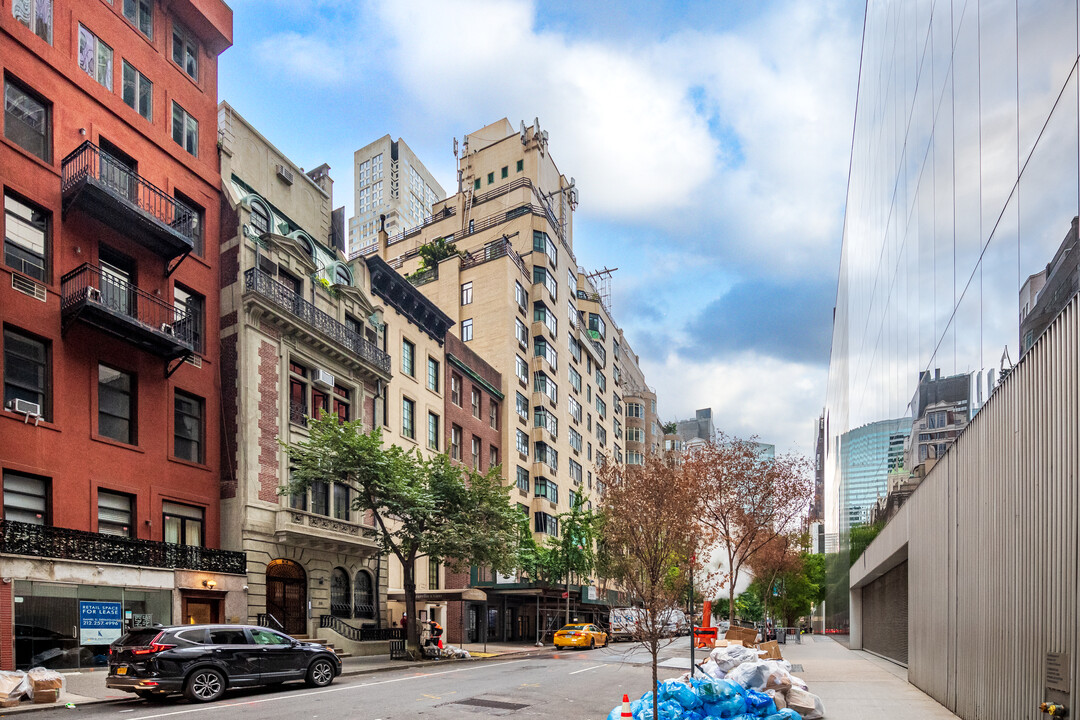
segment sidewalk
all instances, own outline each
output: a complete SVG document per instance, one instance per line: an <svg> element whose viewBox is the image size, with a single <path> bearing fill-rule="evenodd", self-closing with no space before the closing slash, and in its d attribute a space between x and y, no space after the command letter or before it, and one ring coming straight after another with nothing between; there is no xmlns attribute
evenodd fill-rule
<svg viewBox="0 0 1080 720"><path fill-rule="evenodd" d="M957 720L956 716L908 682L905 668L865 652L849 650L830 638L822 636L804 636L801 644L788 643L779 647L784 658L794 664L802 664L803 670L794 674L806 681L811 692L822 698L828 720L862 720L869 717L878 720Z"/></svg>
<svg viewBox="0 0 1080 720"><path fill-rule="evenodd" d="M25 700L19 707L0 710L0 717L11 714L43 709L62 707L69 702L77 706L110 701L136 699L131 693L107 689L105 685L107 670L102 668L77 671L61 671L65 678L65 688L56 704L34 704ZM428 669L451 662L464 662L469 660L445 660L418 662L403 660L391 660L389 654L363 657L350 657L342 659L342 676L361 675L389 670ZM483 644L468 644L465 648L477 659L487 659L511 655L522 656L535 652L552 651L551 645L540 648L530 645L498 643L488 643L486 655Z"/></svg>

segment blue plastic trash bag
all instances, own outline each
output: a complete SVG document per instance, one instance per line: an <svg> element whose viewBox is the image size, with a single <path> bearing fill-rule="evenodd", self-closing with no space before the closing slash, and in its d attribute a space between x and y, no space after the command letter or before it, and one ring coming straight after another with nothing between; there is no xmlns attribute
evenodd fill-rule
<svg viewBox="0 0 1080 720"><path fill-rule="evenodd" d="M767 720L801 720L801 716L796 711L789 708L785 708L780 710L775 714L768 717Z"/></svg>
<svg viewBox="0 0 1080 720"><path fill-rule="evenodd" d="M748 689L745 692L745 697L748 713L756 717L763 717L776 713L777 709L771 697L763 693Z"/></svg>
<svg viewBox="0 0 1080 720"><path fill-rule="evenodd" d="M620 720L621 718L622 707L620 702L620 705L619 705L612 709L612 710L607 717L607 720Z"/></svg>
<svg viewBox="0 0 1080 720"><path fill-rule="evenodd" d="M684 712L682 705L677 700L666 700L658 706L658 720L681 720Z"/></svg>
<svg viewBox="0 0 1080 720"><path fill-rule="evenodd" d="M635 716L639 714L640 710L644 707L644 703L639 699L633 700L630 704L631 714ZM650 705L651 708L651 702Z"/></svg>
<svg viewBox="0 0 1080 720"><path fill-rule="evenodd" d="M705 720L699 710L687 710L682 716L681 720Z"/></svg>
<svg viewBox="0 0 1080 720"><path fill-rule="evenodd" d="M679 688L684 686L676 680L667 680L658 684L658 697L661 702L668 700L673 699Z"/></svg>
<svg viewBox="0 0 1080 720"><path fill-rule="evenodd" d="M669 690L670 697L678 702L686 710L692 710L701 706L702 701L691 686L681 683L674 683L675 687Z"/></svg>
<svg viewBox="0 0 1080 720"><path fill-rule="evenodd" d="M653 703L653 691L648 691L641 696L640 701L643 707L647 706L647 707L651 708Z"/></svg>
<svg viewBox="0 0 1080 720"><path fill-rule="evenodd" d="M655 720L653 713L652 704L651 702L647 704L643 703L638 712L633 713L633 720Z"/></svg>

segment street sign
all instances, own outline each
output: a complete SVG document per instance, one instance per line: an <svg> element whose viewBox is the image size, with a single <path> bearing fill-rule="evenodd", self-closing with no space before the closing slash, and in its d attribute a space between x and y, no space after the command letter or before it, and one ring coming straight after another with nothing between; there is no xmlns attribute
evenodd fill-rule
<svg viewBox="0 0 1080 720"><path fill-rule="evenodd" d="M80 645L108 645L120 638L122 631L122 617L121 602L79 601L79 617Z"/></svg>
<svg viewBox="0 0 1080 720"><path fill-rule="evenodd" d="M569 592L567 591L563 591L560 598L567 599L569 598Z"/></svg>

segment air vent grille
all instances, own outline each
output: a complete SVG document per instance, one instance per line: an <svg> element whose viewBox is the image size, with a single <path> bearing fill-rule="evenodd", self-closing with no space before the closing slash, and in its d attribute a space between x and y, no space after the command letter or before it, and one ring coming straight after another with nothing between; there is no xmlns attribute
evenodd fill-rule
<svg viewBox="0 0 1080 720"><path fill-rule="evenodd" d="M19 292L39 300L45 302L47 298L47 292L45 286L31 280L20 275L12 273L12 288Z"/></svg>

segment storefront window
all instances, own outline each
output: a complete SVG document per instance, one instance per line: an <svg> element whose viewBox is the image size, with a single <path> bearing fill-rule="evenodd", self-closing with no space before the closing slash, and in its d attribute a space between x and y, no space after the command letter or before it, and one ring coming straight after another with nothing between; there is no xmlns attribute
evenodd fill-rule
<svg viewBox="0 0 1080 720"><path fill-rule="evenodd" d="M14 627L16 668L23 669L40 666L59 669L101 667L107 664L109 642L131 628L158 624L167 625L172 623L172 592L168 590L134 590L116 587L73 585L16 580L14 584ZM101 617L117 617L116 624L108 623L103 627L95 619Z"/></svg>

